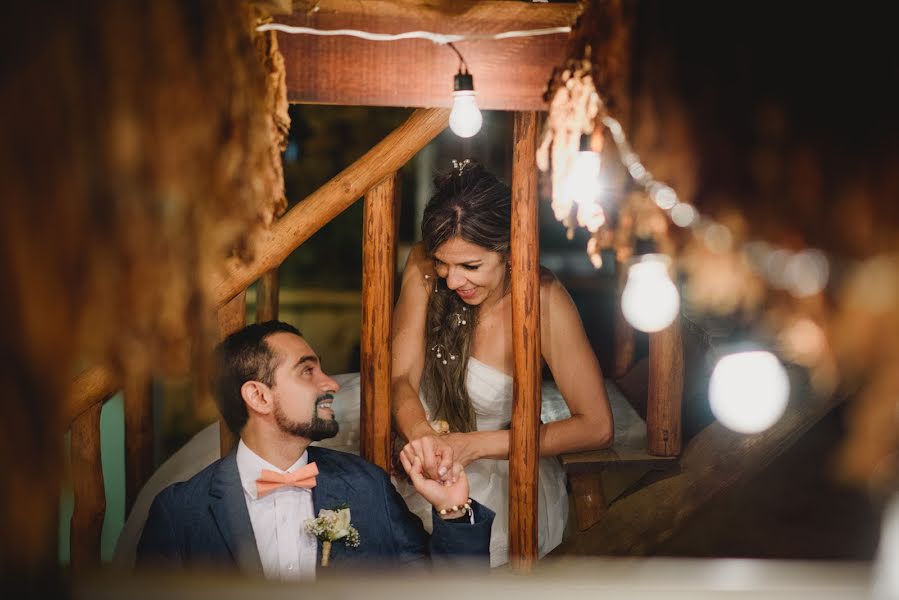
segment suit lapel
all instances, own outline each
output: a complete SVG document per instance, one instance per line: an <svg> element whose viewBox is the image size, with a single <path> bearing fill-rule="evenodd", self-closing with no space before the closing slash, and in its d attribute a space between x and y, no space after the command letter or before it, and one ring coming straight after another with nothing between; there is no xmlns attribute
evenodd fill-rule
<svg viewBox="0 0 899 600"><path fill-rule="evenodd" d="M309 446L309 462L315 462L319 468L319 473L316 486L312 491L314 516L318 516L320 509L334 509L348 504L353 490L352 485L347 481L343 468L328 454L317 447ZM345 540L337 540L331 545L330 561L332 565L340 563L346 552ZM320 539L317 543L317 565L321 565L322 543Z"/></svg>
<svg viewBox="0 0 899 600"><path fill-rule="evenodd" d="M245 500L236 460L236 453L233 451L219 463L213 476L210 488L210 508L220 532L232 556L243 572L254 574L262 574L262 565Z"/></svg>

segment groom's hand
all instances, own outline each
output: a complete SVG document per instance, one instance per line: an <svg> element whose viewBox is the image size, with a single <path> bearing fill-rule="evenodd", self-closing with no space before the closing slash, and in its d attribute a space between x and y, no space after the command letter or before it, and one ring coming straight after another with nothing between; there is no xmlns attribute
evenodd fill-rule
<svg viewBox="0 0 899 600"><path fill-rule="evenodd" d="M463 468L460 463L454 463L448 475L447 482L442 482L428 478L424 475L421 460L416 456L410 461L405 454L400 454L401 461L417 492L438 510L452 506L460 506L467 502L469 495L469 484ZM459 515L448 515L448 517L456 517Z"/></svg>

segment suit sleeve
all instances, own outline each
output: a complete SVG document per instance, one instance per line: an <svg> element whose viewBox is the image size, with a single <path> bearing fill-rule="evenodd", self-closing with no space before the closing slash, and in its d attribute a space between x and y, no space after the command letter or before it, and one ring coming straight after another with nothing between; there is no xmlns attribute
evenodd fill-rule
<svg viewBox="0 0 899 600"><path fill-rule="evenodd" d="M425 530L420 519L409 510L401 496L387 478L385 489L388 517L392 527L397 560L400 564L417 568L426 568L431 564L441 569L446 566L489 569L489 548L492 524L495 515L491 510L475 502L473 506L475 520L473 524L461 523L447 523L435 513L433 517L434 527L433 535L429 536Z"/></svg>
<svg viewBox="0 0 899 600"><path fill-rule="evenodd" d="M138 544L136 558L136 566L140 568L145 567L182 567L182 562L175 531L175 524L171 509L174 504L173 488L164 489L154 500Z"/></svg>

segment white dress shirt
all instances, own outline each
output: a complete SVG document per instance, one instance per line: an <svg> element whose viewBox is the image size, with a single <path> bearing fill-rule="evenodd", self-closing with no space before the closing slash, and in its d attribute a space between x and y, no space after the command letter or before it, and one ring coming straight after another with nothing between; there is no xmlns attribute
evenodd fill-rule
<svg viewBox="0 0 899 600"><path fill-rule="evenodd" d="M261 498L257 498L256 481L261 475L262 470L266 469L281 473L285 472L264 460L247 447L241 439L236 455L238 469L250 518L265 576L269 578L290 581L315 579L317 551L317 540L304 529L306 519L314 518L314 510L311 490L286 486ZM304 453L286 472L292 472L308 463L308 451Z"/></svg>

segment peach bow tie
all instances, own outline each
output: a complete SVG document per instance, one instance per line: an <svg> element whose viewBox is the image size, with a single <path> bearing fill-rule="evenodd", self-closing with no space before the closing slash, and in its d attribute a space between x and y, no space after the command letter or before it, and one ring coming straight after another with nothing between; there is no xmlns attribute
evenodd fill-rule
<svg viewBox="0 0 899 600"><path fill-rule="evenodd" d="M281 473L269 470L262 470L260 478L256 480L257 488L257 497L261 498L283 487L295 487L309 489L316 487L316 476L319 472L316 464L312 462L290 473Z"/></svg>

